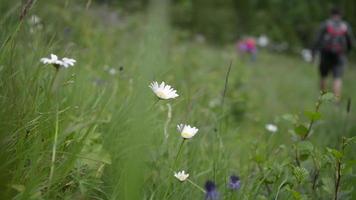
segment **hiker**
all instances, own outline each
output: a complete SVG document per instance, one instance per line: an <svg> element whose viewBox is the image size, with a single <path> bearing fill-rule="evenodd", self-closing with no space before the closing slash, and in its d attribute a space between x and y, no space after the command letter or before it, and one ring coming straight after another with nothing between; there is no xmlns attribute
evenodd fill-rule
<svg viewBox="0 0 356 200"><path fill-rule="evenodd" d="M353 44L353 37L351 29L347 22L343 21L341 13L339 9L333 8L330 13L330 18L323 22L319 28L313 49L313 58L317 50L320 52L320 63L319 67L320 77L320 87L321 91L325 92L327 87L327 83L326 79L328 74L331 72L333 76L333 92L339 102L341 97L342 81L342 77L346 60L346 54L351 51Z"/></svg>
<svg viewBox="0 0 356 200"><path fill-rule="evenodd" d="M257 48L256 41L255 39L251 37L248 37L243 39L238 42L236 47L237 47L239 53L242 54L249 54L251 56L250 59L251 61L255 61L256 60L257 52Z"/></svg>

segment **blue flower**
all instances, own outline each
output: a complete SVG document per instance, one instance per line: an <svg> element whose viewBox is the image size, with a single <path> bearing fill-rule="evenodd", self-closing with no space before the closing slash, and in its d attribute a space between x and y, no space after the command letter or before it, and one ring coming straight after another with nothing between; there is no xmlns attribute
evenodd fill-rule
<svg viewBox="0 0 356 200"><path fill-rule="evenodd" d="M240 182L240 178L238 176L232 175L231 177L230 175L230 180L228 184L228 187L233 190L237 190L240 189L241 184Z"/></svg>
<svg viewBox="0 0 356 200"><path fill-rule="evenodd" d="M205 199L206 200L218 200L219 198L219 194L217 190L216 191L216 186L214 182L208 180L205 185L206 194Z"/></svg>

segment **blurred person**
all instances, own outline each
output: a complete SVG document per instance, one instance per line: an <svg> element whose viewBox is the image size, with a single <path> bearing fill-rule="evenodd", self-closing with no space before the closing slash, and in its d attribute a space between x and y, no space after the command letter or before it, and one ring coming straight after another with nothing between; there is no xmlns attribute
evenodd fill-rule
<svg viewBox="0 0 356 200"><path fill-rule="evenodd" d="M257 56L257 48L256 41L255 39L251 37L248 37L243 39L239 41L238 40L237 46L238 52L241 54L247 54L251 56L251 58L250 56L251 61L255 61Z"/></svg>
<svg viewBox="0 0 356 200"><path fill-rule="evenodd" d="M320 25L314 45L312 54L315 55L317 50L320 54L320 63L319 67L320 77L320 88L324 93L327 89L327 77L330 72L333 74L333 90L338 102L341 98L342 82L342 77L346 60L346 54L350 52L354 44L352 32L350 27L347 22L343 21L341 11L337 8L332 8L330 13L330 17Z"/></svg>

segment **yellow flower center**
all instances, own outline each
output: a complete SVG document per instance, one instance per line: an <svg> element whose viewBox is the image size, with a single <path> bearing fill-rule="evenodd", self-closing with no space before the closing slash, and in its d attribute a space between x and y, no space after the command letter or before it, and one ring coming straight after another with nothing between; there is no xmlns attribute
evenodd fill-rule
<svg viewBox="0 0 356 200"><path fill-rule="evenodd" d="M157 91L156 94L159 98L165 99L166 97L165 93L161 91Z"/></svg>

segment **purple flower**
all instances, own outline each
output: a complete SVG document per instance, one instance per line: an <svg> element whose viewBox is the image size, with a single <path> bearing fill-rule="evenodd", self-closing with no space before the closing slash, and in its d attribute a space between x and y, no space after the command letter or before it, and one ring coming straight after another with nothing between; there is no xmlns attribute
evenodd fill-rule
<svg viewBox="0 0 356 200"><path fill-rule="evenodd" d="M214 182L208 180L205 185L206 193L205 200L218 200L219 198L219 194L217 190L216 191L216 186Z"/></svg>
<svg viewBox="0 0 356 200"><path fill-rule="evenodd" d="M240 189L240 178L238 176L232 175L231 177L230 175L230 180L228 184L228 187L233 190L237 190Z"/></svg>

